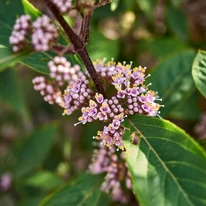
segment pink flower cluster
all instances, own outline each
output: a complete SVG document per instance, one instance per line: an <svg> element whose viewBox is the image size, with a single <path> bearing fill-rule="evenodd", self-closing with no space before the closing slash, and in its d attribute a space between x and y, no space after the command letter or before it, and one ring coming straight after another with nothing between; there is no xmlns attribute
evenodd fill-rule
<svg viewBox="0 0 206 206"><path fill-rule="evenodd" d="M145 114L151 116L156 116L158 112L160 105L157 103L155 103L155 100L162 100L157 98L157 93L148 89L148 85L144 85L145 79L151 75L145 76L146 67L142 68L141 66L131 69L131 65L127 65L119 63L115 64L114 62L110 62L105 64L99 60L95 65L96 69L101 76L108 79L112 79L111 83L114 85L117 91L117 98L122 99L127 99L127 113L130 114L138 113Z"/></svg>
<svg viewBox="0 0 206 206"><path fill-rule="evenodd" d="M24 47L28 44L29 46L29 41L31 41L33 48L37 51L45 51L49 50L53 42L58 39L59 33L59 28L55 25L52 22L49 18L45 15L36 19L33 23L32 25L31 21L31 17L27 15L21 15L16 21L15 25L13 26L13 30L11 35L9 39L9 41L12 46L12 48L14 52L18 52L24 49ZM28 38L28 42L26 45L26 38ZM29 38L31 34L31 39L29 39Z"/></svg>
<svg viewBox="0 0 206 206"><path fill-rule="evenodd" d="M28 34L31 30L31 19L29 15L23 15L18 19L17 19L13 28L12 34L11 35L9 39L10 44L12 45L12 49L14 52L18 52L22 50L23 49L26 42L26 38Z"/></svg>
<svg viewBox="0 0 206 206"><path fill-rule="evenodd" d="M103 130L98 132L97 136L95 138L101 141L101 143L109 147L116 145L119 149L125 150L122 141L122 137L124 130L121 124L124 120L127 114L144 114L150 116L157 116L160 105L154 101L160 100L157 95L154 91L148 89L148 85L144 85L144 81L148 76L145 75L146 68L139 67L131 68L131 65L126 65L120 63L116 64L112 62L105 63L99 60L95 65L97 71L101 77L107 79L107 84L111 84L115 87L114 93L111 99L106 99L100 94L95 94L95 100L89 100L89 106L82 108L82 115L79 119L80 122L84 124L96 120L104 121L105 122L109 122L108 126L104 126Z"/></svg>
<svg viewBox="0 0 206 206"><path fill-rule="evenodd" d="M103 131L99 131L97 137L96 135L96 139L101 140L103 144L109 147L111 147L111 145L115 145L120 148L124 149L122 141L122 135L123 131L121 127L121 122L123 122L124 118L124 110L122 106L120 105L118 99L114 97L113 96L111 100L105 99L104 98L101 94L96 94L95 97L96 101L90 100L89 103L89 107L83 107L81 111L82 111L82 116L78 119L84 124L87 122L91 122L95 120L106 121L112 119L111 123L107 126L104 126L104 127Z"/></svg>
<svg viewBox="0 0 206 206"><path fill-rule="evenodd" d="M49 50L51 44L58 38L59 34L59 28L55 25L52 22L46 15L43 15L43 16L36 19L37 20L33 22L33 26L32 41L33 46L36 51L45 51Z"/></svg>
<svg viewBox="0 0 206 206"><path fill-rule="evenodd" d="M35 77L32 82L36 91L40 91L40 93L44 98L44 100L50 104L52 104L56 103L62 106L63 105L63 101L61 92L58 87L58 86L55 82L53 83L46 80L45 77L41 76L37 76L39 77Z"/></svg>
<svg viewBox="0 0 206 206"><path fill-rule="evenodd" d="M89 171L93 174L98 174L106 172L106 176L104 181L101 187L101 190L107 193L109 193L110 191L113 200L119 202L123 203L127 203L129 201L129 197L125 192L122 185L127 188L127 189L132 190L132 186L131 182L125 162L123 153L122 153L119 158L118 156L119 155L115 154L115 150L114 147L108 148L103 146L101 144L99 150L95 150L93 155L92 162L89 167Z"/></svg>
<svg viewBox="0 0 206 206"><path fill-rule="evenodd" d="M106 62L106 59L102 60L98 60L95 62L94 63L95 68L97 72L99 75L100 76L105 79L107 80L111 80L111 78L115 69L116 65L115 66L115 62L111 61L110 62Z"/></svg>
<svg viewBox="0 0 206 206"><path fill-rule="evenodd" d="M94 64L97 72L105 82L105 87L110 88L111 94L111 98L104 98L102 94L95 93L89 86L88 76L83 73L78 65L71 66L71 64L67 61L65 57L56 57L48 63L50 70L50 77L54 79L54 83L48 84L43 77L39 77L33 81L34 85L34 89L39 91L43 95L45 100L51 103L56 103L65 109L63 114L71 115L73 111L81 109L82 114L79 118L79 122L76 125L80 123L84 124L98 120L103 122L107 125L104 126L102 131L98 131L96 139L101 141L102 144L110 148L115 145L118 149L124 150L122 138L125 129L120 125L128 114L142 114L150 116L156 116L159 112L160 105L155 101L161 101L155 92L148 89L148 85L144 84L145 80L149 75L145 75L146 68L136 67L132 69L131 64L129 65L119 63L111 62L106 63L102 61L98 61ZM59 88L57 88L67 84L66 88L62 94Z"/></svg>
<svg viewBox="0 0 206 206"><path fill-rule="evenodd" d="M131 182L125 162L124 157L124 147L122 138L124 132L124 128L121 124L129 114L142 114L150 116L154 116L158 115L161 105L156 102L160 100L155 92L148 89L148 85L144 84L145 80L149 75L145 74L146 68L138 67L134 68L130 65L112 62L106 63L102 61L97 61L94 65L98 74L103 80L105 88L107 88L111 96L106 98L101 94L94 92L89 83L89 75L83 73L78 65L72 66L65 57L54 57L48 64L50 71L50 76L53 80L53 83L49 83L44 77L38 77L33 80L34 85L34 89L39 91L44 96L45 100L51 103L56 103L65 109L63 114L71 115L76 110L81 110L82 114L79 118L79 122L74 125L76 125L80 123L85 124L89 122L100 120L104 125L102 131L98 131L96 136L94 138L101 141L99 150L97 150L93 157L93 161L89 168L90 172L94 174L106 172L105 180L101 187L102 191L110 192L113 200L123 203L127 203L130 197L129 195L125 193L125 188L131 190ZM139 141L138 134L134 133L131 136L133 144L138 144ZM115 148L122 150L121 155L116 154ZM60 87L67 85L61 94Z"/></svg>
<svg viewBox="0 0 206 206"><path fill-rule="evenodd" d="M63 86L66 82L67 86L67 87L64 91L63 97L64 105L64 114L70 115L74 111L82 108L88 102L91 97L92 91L88 86L89 82L84 74L80 69L80 66L78 65L71 66L70 61L69 63L65 57L60 57L56 56L53 60L49 61L48 65L50 70L50 77L54 79L56 79L55 80L59 86Z"/></svg>
<svg viewBox="0 0 206 206"><path fill-rule="evenodd" d="M95 120L106 121L111 118L113 118L119 114L121 114L124 110L121 105L120 105L118 100L116 97L112 97L112 99L108 100L109 99L104 99L103 95L101 94L96 93L95 98L95 100L90 100L89 103L89 107L83 107L81 111L82 111L82 115L79 119L84 125L86 122L90 122ZM121 117L120 122L122 119Z"/></svg>
<svg viewBox="0 0 206 206"><path fill-rule="evenodd" d="M67 61L68 60L64 57L55 56L52 60L48 62L48 66L50 70L50 77L55 79L59 86L63 86L65 82L70 83L68 82L73 83L77 81L77 80L83 76L84 76L83 72L80 71L80 66L78 65L71 66L71 63Z"/></svg>
<svg viewBox="0 0 206 206"><path fill-rule="evenodd" d="M91 94L94 92L88 87L89 81L85 79L85 76L82 76L75 82L73 84L71 83L68 85L64 93L64 97L65 107L64 114L65 114L69 115L73 113L73 111L80 109L84 106L85 106L86 102L88 102L91 97Z"/></svg>
<svg viewBox="0 0 206 206"><path fill-rule="evenodd" d="M11 186L13 177L12 178L12 174L9 172L7 172L5 173L0 176L0 192L5 192L9 190Z"/></svg>
<svg viewBox="0 0 206 206"><path fill-rule="evenodd" d="M53 80L53 82L50 82L43 77L44 76L37 77L33 79L34 89L41 92L39 93L44 96L44 100L51 104L56 103L60 105L60 106L64 108L64 114L70 115L73 111L78 110L85 106L91 97L93 91L89 87L89 82L84 74L80 69L80 66L78 65L71 66L71 63L67 61L68 60L64 57L55 56L52 60L48 62L48 66L50 70L50 76ZM59 88L66 84L67 86L63 93Z"/></svg>
<svg viewBox="0 0 206 206"><path fill-rule="evenodd" d="M203 112L200 117L200 120L199 121L195 126L194 130L197 135L199 139L205 139L206 137L206 112Z"/></svg>
<svg viewBox="0 0 206 206"><path fill-rule="evenodd" d="M52 1L63 15L65 13L71 8L72 4L72 0L52 0Z"/></svg>

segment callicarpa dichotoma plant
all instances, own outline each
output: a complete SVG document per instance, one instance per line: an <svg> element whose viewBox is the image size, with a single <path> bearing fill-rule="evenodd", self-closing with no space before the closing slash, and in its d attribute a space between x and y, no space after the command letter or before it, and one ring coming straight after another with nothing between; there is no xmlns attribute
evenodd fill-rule
<svg viewBox="0 0 206 206"><path fill-rule="evenodd" d="M174 42L153 43L159 48L162 43L161 55L170 54L164 61L160 62L152 72L148 69L147 65L139 66L135 59L111 58L112 44L107 47L109 57L100 55L97 59L92 59L88 49L92 40L97 47L89 50L97 54L104 48L98 40L93 40L96 28L92 28L93 16L111 6L111 11L121 7L123 1L98 0L45 0L41 2L44 12L40 12L36 7L27 0L22 0L15 3L10 1L2 3L6 11L20 4L22 8L14 16L13 21L2 19L1 27L5 29L0 40L3 55L0 61L0 66L4 68L9 65L19 62L41 73L33 75L33 79L29 83L34 89L29 95L42 96L44 101L52 105L55 104L61 108L57 111L62 114L64 119L74 117L66 125L72 138L78 139L74 131L83 130L82 140L91 144L90 149L94 150L86 167L84 174L79 174L76 180L70 184L68 174L68 164L61 164L58 168L58 176L54 175L53 161L58 163L57 150L53 150L47 161L40 166L40 162L47 158L48 152L52 147L57 130L53 124L39 129L26 138L26 143L22 142L14 146L11 167L8 171L3 172L0 179L0 191L7 192L13 185L23 193L28 189L31 196L21 205L61 206L92 205L96 206L105 205L180 206L199 206L206 205L206 161L204 125L199 123L192 131L185 129L189 134L179 127L175 117L181 116L187 120L198 116L196 100L206 96L206 52L200 50L195 59L195 51L191 49L183 50L179 42L175 42L180 53L171 55L169 51ZM108 32L113 39L119 32L126 44L139 35L149 36L145 31L134 32L132 36L126 38L120 30L124 28L126 32L130 22L134 20L134 13L127 11L123 17L128 21L121 26L121 21L116 21L112 26L118 28L117 33ZM181 13L173 3L168 2L168 13L175 16L168 16L168 28L172 28L179 38L186 42L188 38L181 29L177 30L171 22L177 15L183 21ZM161 0L155 7L156 28L160 32L162 17L158 12L165 6ZM152 18L143 3L138 3L139 7L145 12L151 25ZM64 145L63 152L67 156L70 152L71 146ZM32 129L28 116L24 120L28 130ZM196 132L201 135L201 142L192 137ZM72 152L79 148L77 144L72 144ZM92 135L86 135L86 127L90 127L89 131ZM38 198L31 200L32 194L37 194ZM106 24L102 16L99 24ZM21 195L16 192L16 199L21 199ZM41 173L35 171L45 169L49 170ZM47 194L41 193L44 189L48 189ZM149 2L145 0L145 5L152 6ZM11 105L15 104L15 99L10 101ZM21 77L26 81L24 72ZM136 5L136 2L131 1L131 5ZM35 189L41 186L40 191ZM95 124L99 126L89 126ZM19 111L23 114L24 110Z"/></svg>

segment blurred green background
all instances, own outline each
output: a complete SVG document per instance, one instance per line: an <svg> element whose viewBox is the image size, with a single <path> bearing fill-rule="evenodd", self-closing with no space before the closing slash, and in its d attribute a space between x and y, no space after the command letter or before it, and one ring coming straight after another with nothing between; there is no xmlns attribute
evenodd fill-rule
<svg viewBox="0 0 206 206"><path fill-rule="evenodd" d="M88 46L89 53L93 61L104 58L109 60L113 58L117 61L130 63L132 60L134 66L145 66L153 73L151 79L153 86L160 94L168 107L163 112L163 117L171 120L191 134L196 137L193 129L199 120L200 114L206 110L205 100L194 87L190 73L193 59L198 49L206 49L206 0L136 0L117 0L106 6L95 10L91 20L90 40ZM2 187L2 178L0 182L0 206L37 206L46 195L73 179L88 168L94 146L93 137L101 126L96 122L86 125L73 126L77 121L79 113L75 113L71 116L62 116L63 110L57 106L45 103L39 93L32 89L32 79L40 74L22 64L18 64L13 67L9 67L0 73L0 176L6 178L7 182ZM185 77L172 93L165 95L166 85L179 78L181 76ZM33 0L34 5L41 11L50 14L41 0ZM75 26L75 20L69 19L70 24ZM4 57L4 53L0 53L0 58ZM105 202L109 197L103 196ZM185 101L190 103L185 107ZM0 12L3 16L2 7ZM173 79L168 80L168 76Z"/></svg>

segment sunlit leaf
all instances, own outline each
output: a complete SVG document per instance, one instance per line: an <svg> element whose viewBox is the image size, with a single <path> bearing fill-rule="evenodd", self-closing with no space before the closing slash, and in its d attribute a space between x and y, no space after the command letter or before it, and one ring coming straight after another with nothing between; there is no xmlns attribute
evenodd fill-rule
<svg viewBox="0 0 206 206"><path fill-rule="evenodd" d="M124 126L127 128L124 137L124 142L126 149L125 155L133 184L134 191L142 206L150 206L159 205L176 206L185 205L192 206L196 205L201 206L206 205L206 152L201 148L197 142L184 132L184 131L168 121L146 116L134 115L128 117L129 121L125 120ZM139 136L140 140L139 146L131 144L130 139L130 135L134 132Z"/></svg>
<svg viewBox="0 0 206 206"><path fill-rule="evenodd" d="M119 4L119 0L113 0L111 4L111 10L114 11L116 10Z"/></svg>
<svg viewBox="0 0 206 206"><path fill-rule="evenodd" d="M27 14L33 17L34 18L36 18L40 16L41 14L41 12L32 4L27 0L21 0L22 2L22 6L23 4L25 14Z"/></svg>
<svg viewBox="0 0 206 206"><path fill-rule="evenodd" d="M205 98L206 96L206 52L200 50L195 58L192 69L192 73L195 84L197 88L202 94Z"/></svg>

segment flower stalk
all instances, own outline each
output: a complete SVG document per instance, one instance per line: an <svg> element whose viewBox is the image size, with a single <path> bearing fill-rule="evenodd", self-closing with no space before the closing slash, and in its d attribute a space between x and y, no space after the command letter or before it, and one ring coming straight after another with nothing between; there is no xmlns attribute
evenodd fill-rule
<svg viewBox="0 0 206 206"><path fill-rule="evenodd" d="M86 46L86 42L83 41L72 29L67 23L64 18L60 15L58 10L54 4L49 0L44 0L46 4L53 14L62 27L73 45L74 49L75 52L79 55L83 62L90 76L94 83L94 85L99 93L100 93L105 97L106 97L106 93L102 83L100 79L88 54ZM84 25L88 28L83 29L88 33L82 36L85 36L84 40L88 41L89 25ZM89 16L91 16L91 12L90 11ZM85 22L89 22L89 20L88 20Z"/></svg>

